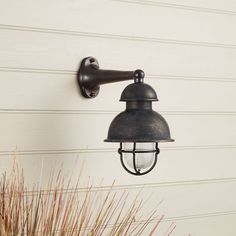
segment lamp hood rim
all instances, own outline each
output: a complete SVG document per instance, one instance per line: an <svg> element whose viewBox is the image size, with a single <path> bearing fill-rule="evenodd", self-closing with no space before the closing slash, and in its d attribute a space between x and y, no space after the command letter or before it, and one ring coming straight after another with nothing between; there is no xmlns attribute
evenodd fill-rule
<svg viewBox="0 0 236 236"><path fill-rule="evenodd" d="M153 139L148 140L136 139L138 140L132 139L133 140L129 139L123 139L125 140L117 139L105 139L104 142L111 142L128 143L126 142L133 143L146 143L159 142L157 143L162 142L174 142L175 140L171 138L167 139L161 139L159 140L155 139L151 140Z"/></svg>

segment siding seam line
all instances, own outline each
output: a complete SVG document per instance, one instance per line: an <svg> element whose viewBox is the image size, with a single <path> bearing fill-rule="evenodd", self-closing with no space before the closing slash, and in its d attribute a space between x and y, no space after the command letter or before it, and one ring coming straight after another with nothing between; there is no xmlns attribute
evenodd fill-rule
<svg viewBox="0 0 236 236"><path fill-rule="evenodd" d="M215 217L232 215L236 214L236 211L223 211L221 212L212 212L199 214L189 215L178 216L170 217L163 218L161 221L159 220L164 216L159 216L155 217L155 219L148 220L149 224L153 224L158 222L160 221L160 223L167 222L171 221L171 222L175 221L188 220L198 219ZM133 225L141 224L145 224L146 221L144 220L134 221ZM111 228L115 226L113 225L115 224L109 223L105 226L108 228ZM90 229L92 229L92 226L87 226L89 227L82 227L82 231L84 231L89 228ZM174 224L173 227L168 229L169 230L176 228ZM77 231L75 228L75 232ZM67 230L67 232L69 231L71 230Z"/></svg>
<svg viewBox="0 0 236 236"><path fill-rule="evenodd" d="M117 185L109 186L89 187L89 191L88 188L64 188L61 193L72 193L77 192L75 193L86 192L109 191L112 190L112 191L129 190L142 190L152 188L172 187L185 186L203 185L210 184L220 184L236 182L236 177L232 178L225 178L209 179L189 180L166 182L153 183L137 184ZM42 195L49 194L53 194L53 190L51 189L45 189L40 191ZM34 195L39 193L38 189L33 191L24 191L25 195Z"/></svg>
<svg viewBox="0 0 236 236"><path fill-rule="evenodd" d="M236 15L236 12L234 11L218 9L201 7L188 5L180 4L167 3L158 1L138 0L112 0L110 1L125 3L129 3L133 4L144 5L160 7L172 8L177 9L184 10L195 11L205 13L221 14L225 15L234 16Z"/></svg>
<svg viewBox="0 0 236 236"><path fill-rule="evenodd" d="M63 110L47 109L12 109L8 109L0 108L0 114L32 114L53 115L61 114L70 115L115 115L121 111L118 110L69 110L61 109ZM186 111L163 111L159 110L160 113L170 116L171 115L187 116L191 115L196 116L196 115L205 116L217 116L221 115L226 116L234 116L236 115L236 111Z"/></svg>
<svg viewBox="0 0 236 236"><path fill-rule="evenodd" d="M104 38L120 40L138 41L145 42L159 43L168 44L175 44L189 46L211 47L218 48L236 49L236 44L225 44L221 43L205 42L196 41L184 40L177 40L164 38L146 37L137 36L121 35L105 33L84 32L80 31L72 31L59 29L55 29L36 27L22 26L14 25L10 25L0 24L0 29L9 30L25 31L43 33L53 34L68 35L86 37Z"/></svg>
<svg viewBox="0 0 236 236"><path fill-rule="evenodd" d="M226 82L236 82L236 79L227 77L214 77L210 76L184 75L175 75L157 74L148 74L145 76L151 79L178 80L197 81L201 81ZM19 72L26 73L45 74L65 75L74 75L74 77L77 73L76 71L68 70L45 69L29 68L6 67L5 67L0 67L0 71L5 72Z"/></svg>
<svg viewBox="0 0 236 236"><path fill-rule="evenodd" d="M112 153L117 151L117 149L113 148L101 148L95 149L89 148L91 149L66 149L46 150L20 150L10 151L8 150L4 151L0 151L0 156L9 155L35 155L46 154L50 155L57 154L70 154L89 153ZM189 150L206 150L211 149L209 150L228 149L235 149L236 145L201 145L197 146L180 146L162 147L162 151L169 151L184 150L182 151Z"/></svg>

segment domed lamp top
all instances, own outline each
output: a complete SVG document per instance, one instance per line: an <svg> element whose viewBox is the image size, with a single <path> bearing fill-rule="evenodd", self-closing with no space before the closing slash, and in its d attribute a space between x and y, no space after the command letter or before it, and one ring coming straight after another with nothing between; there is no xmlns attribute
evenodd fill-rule
<svg viewBox="0 0 236 236"><path fill-rule="evenodd" d="M142 78L136 78L134 83L127 86L123 91L121 95L120 101L126 101L126 110L118 114L113 120L109 128L108 135L106 142L169 142L174 141L170 136L170 132L169 127L165 119L158 113L152 110L152 102L158 100L155 90L149 85L144 83ZM145 76L138 70L138 75Z"/></svg>

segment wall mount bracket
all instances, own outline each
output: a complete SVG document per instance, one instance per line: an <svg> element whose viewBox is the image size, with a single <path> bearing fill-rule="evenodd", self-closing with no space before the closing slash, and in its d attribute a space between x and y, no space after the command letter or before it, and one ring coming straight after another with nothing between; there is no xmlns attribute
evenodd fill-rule
<svg viewBox="0 0 236 236"><path fill-rule="evenodd" d="M145 75L143 71L142 70L128 71L107 70L103 70L99 68L99 64L96 58L92 57L87 57L82 60L79 71L78 70L77 77L78 83L81 90L82 95L86 98L95 98L98 94L100 89L100 85L104 84L130 80L134 79L135 82L143 82L144 77Z"/></svg>

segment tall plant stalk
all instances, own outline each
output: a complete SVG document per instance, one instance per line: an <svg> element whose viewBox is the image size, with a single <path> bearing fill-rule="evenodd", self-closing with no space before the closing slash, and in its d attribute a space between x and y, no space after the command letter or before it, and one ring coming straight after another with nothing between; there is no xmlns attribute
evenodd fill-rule
<svg viewBox="0 0 236 236"><path fill-rule="evenodd" d="M79 180L73 191L64 191L70 186L70 180L66 184L61 171L58 172L56 178L50 177L47 186L50 191L43 191L39 186L35 186L30 191L26 189L23 170L19 170L18 166L14 165L10 174L4 173L0 179L0 236L34 236L38 235L47 236L99 236L103 235L118 236L155 236L163 216L157 216L156 211L151 212L144 220L140 215L142 211L143 201L138 196L134 198L132 202L128 203L129 197L128 193L124 192L120 195L113 189L113 185L105 194L101 191L93 191L92 186L88 186L85 192L79 191Z"/></svg>

